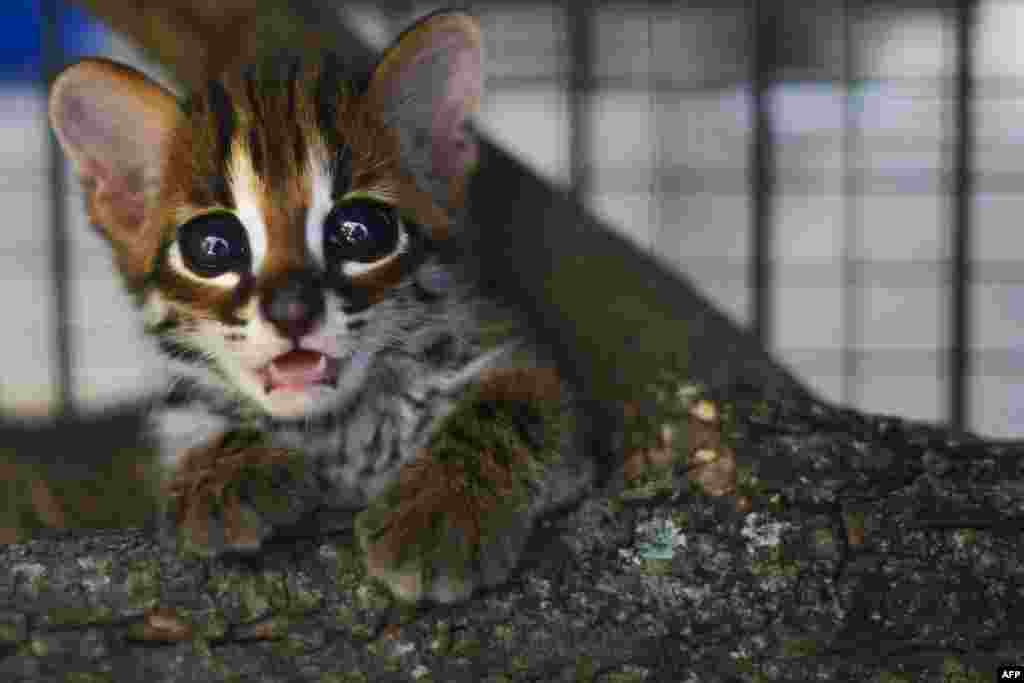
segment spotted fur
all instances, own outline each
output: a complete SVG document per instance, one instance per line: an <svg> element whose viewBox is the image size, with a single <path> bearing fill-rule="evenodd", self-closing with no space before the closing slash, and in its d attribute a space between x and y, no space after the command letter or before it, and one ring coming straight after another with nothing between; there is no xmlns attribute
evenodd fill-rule
<svg viewBox="0 0 1024 683"><path fill-rule="evenodd" d="M236 425L250 425L268 434L274 442L324 460L325 479L349 490L343 498L365 502L385 486L403 462L425 446L427 438L481 368L496 363L501 354L488 351L478 334L482 302L458 268L441 260L449 219L427 194L417 188L399 162L396 136L368 111L352 85L326 69L330 58L314 64L291 57L278 57L268 66L254 67L214 82L184 103L184 123L170 138L166 177L159 202L178 223L211 210L227 210L241 216L254 245L256 273L234 276L223 286L213 286L183 270L171 243L154 263L142 296L164 311L148 327L175 367L177 379L168 412L178 415L183 402ZM229 354L262 343L273 344L274 333L258 313L256 302L279 286L282 279L303 271L319 281L327 298L327 313L318 335L353 366L353 385L333 402L291 419L269 415L235 384ZM336 199L355 194L387 200L399 209L412 246L401 257L347 278L332 278L320 268L315 248L308 248L308 225L323 220L326 204L318 207L318 193ZM424 287L425 277L445 280L443 291ZM153 419L161 423L165 411L158 406Z"/></svg>
<svg viewBox="0 0 1024 683"><path fill-rule="evenodd" d="M371 505L361 532L370 570L408 599L457 599L507 576L537 514L584 491L592 475L573 434L562 435L555 448L543 434L576 410L572 392L544 368L544 355L530 340L508 332L494 340L493 327L516 329L516 319L482 294L457 259L458 204L474 155L463 121L479 101L480 37L474 21L459 13L439 13L414 26L388 51L366 87L348 81L336 59L279 56L237 73L223 74L178 105L170 95L138 73L102 60L87 60L59 76L51 96L51 116L59 139L84 180L91 216L111 243L128 287L138 298L147 330L166 359L172 380L152 410L153 430L170 469L171 515L198 549L207 553L255 549L274 528L320 509L361 510ZM371 200L395 215L398 238L393 251L368 262L327 263L323 226L333 208L355 200ZM218 215L241 231L246 263L208 276L190 267L182 231L192 220ZM292 480L306 508L270 514L244 495L247 465L269 466L290 462L298 454L304 467ZM481 523L508 501L471 492L480 489L513 490L527 496L490 561ZM284 357L319 358L325 380L282 391L271 386ZM397 551L441 515L472 534L436 539L418 560ZM433 578L408 587L410 572L428 571ZM466 580L467 560L479 576ZM402 500L392 513L382 501ZM455 463L449 453L471 453ZM458 483L472 473L481 481Z"/></svg>

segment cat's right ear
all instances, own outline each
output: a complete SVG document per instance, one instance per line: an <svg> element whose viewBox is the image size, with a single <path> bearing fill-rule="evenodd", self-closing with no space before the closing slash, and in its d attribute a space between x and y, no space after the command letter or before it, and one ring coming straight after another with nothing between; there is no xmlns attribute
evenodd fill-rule
<svg viewBox="0 0 1024 683"><path fill-rule="evenodd" d="M377 110L382 112L385 123L398 131L406 162L427 188L444 204L455 205L461 202L463 186L477 159L477 143L466 123L475 112L482 96L484 80L483 68L484 56L481 32L477 21L469 14L459 11L439 11L424 17L402 33L382 57L370 80L368 95Z"/></svg>
<svg viewBox="0 0 1024 683"><path fill-rule="evenodd" d="M72 162L85 190L87 210L93 222L112 243L122 269L130 279L144 275L160 241L157 227L146 230L147 208L152 206L153 194L159 186L166 144L181 115L176 99L171 93L136 70L102 59L86 59L70 66L55 79L49 98L50 121L62 149Z"/></svg>

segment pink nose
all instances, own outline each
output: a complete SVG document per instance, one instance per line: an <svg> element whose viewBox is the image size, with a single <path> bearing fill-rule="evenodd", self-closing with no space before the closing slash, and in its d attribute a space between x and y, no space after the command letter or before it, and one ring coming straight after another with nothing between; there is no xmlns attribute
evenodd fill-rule
<svg viewBox="0 0 1024 683"><path fill-rule="evenodd" d="M282 335L294 339L300 338L314 330L324 314L325 304L322 288L316 278L301 272L288 274L272 283L268 283L261 301L261 310L265 318L276 327Z"/></svg>

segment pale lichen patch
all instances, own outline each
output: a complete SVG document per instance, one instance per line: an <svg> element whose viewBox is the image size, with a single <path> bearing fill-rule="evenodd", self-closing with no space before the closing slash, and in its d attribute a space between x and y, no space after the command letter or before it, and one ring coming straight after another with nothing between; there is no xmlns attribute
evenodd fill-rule
<svg viewBox="0 0 1024 683"><path fill-rule="evenodd" d="M36 597L45 590L47 583L45 577L46 569L42 564L36 563L18 563L11 567L11 573L15 580L21 578L29 593Z"/></svg>

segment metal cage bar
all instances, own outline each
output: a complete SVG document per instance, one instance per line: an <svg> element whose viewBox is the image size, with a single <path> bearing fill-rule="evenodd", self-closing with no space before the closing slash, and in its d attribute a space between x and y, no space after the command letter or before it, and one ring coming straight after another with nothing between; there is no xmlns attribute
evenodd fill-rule
<svg viewBox="0 0 1024 683"><path fill-rule="evenodd" d="M48 184L51 208L50 230L51 234L50 262L53 292L53 311L55 330L53 345L57 376L55 414L60 417L71 416L75 411L75 394L73 366L70 283L70 251L68 239L65 200L66 189L63 154L52 131L48 136ZM45 93L66 60L61 24L63 0L42 0L40 7L42 20L41 25L42 79ZM49 131L49 120L44 124Z"/></svg>
<svg viewBox="0 0 1024 683"><path fill-rule="evenodd" d="M771 47L771 26L765 2L751 0L749 7L751 49L751 91L753 118L753 129L751 133L751 154L749 178L749 190L751 198L751 244L749 285L751 289L751 329L764 348L772 348L772 331L771 327L773 310L771 257L773 231L774 167L772 132L767 94L772 76L773 54Z"/></svg>
<svg viewBox="0 0 1024 683"><path fill-rule="evenodd" d="M853 160L857 144L856 133L858 124L855 109L853 89L857 87L853 35L853 23L856 19L853 6L854 0L842 0L842 77L843 81L841 145L842 173L842 211L841 277L842 297L841 365L841 401L847 405L852 405L854 400L854 385L858 370L857 359L853 344L857 322L858 291L856 286L857 278L857 264L854 259L853 246L858 217L858 194L859 178Z"/></svg>
<svg viewBox="0 0 1024 683"><path fill-rule="evenodd" d="M593 42L594 38L593 3L589 0L570 0L567 9L567 27L569 51L569 137L570 186L578 201L585 204L591 188L591 159L590 148L591 142L590 111L593 83Z"/></svg>
<svg viewBox="0 0 1024 683"><path fill-rule="evenodd" d="M955 134L953 169L956 178L952 201L953 216L951 254L951 295L949 376L949 420L953 430L962 431L968 427L970 418L969 405L970 343L970 287L972 278L970 254L971 245L973 184L972 161L974 154L974 133L973 108L974 88L973 41L976 12L976 0L960 0L957 4L955 38L957 60L954 122Z"/></svg>

